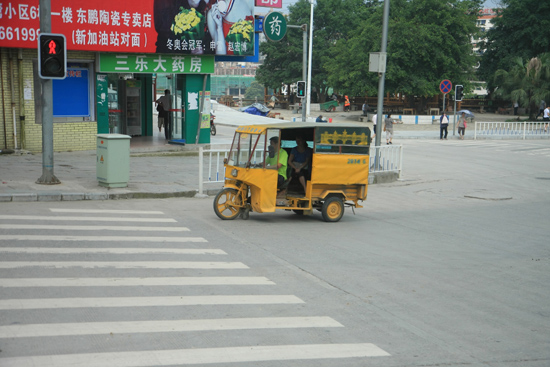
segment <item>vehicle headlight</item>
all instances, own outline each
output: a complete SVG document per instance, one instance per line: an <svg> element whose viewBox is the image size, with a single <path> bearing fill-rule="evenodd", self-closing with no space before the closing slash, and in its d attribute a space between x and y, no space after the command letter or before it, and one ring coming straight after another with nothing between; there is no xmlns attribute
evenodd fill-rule
<svg viewBox="0 0 550 367"><path fill-rule="evenodd" d="M231 174L233 177L237 177L238 173L238 170L236 169L232 169Z"/></svg>

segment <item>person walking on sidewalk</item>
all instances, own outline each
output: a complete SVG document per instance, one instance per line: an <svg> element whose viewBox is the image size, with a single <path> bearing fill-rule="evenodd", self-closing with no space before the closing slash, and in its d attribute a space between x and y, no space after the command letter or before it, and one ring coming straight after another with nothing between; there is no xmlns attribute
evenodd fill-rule
<svg viewBox="0 0 550 367"><path fill-rule="evenodd" d="M464 139L465 129L466 131L467 123L466 116L464 112L462 112L457 125L459 138L462 140Z"/></svg>
<svg viewBox="0 0 550 367"><path fill-rule="evenodd" d="M448 126L449 122L447 114L443 111L441 116L440 119L440 140L444 140L443 139L447 140L448 132Z"/></svg>
<svg viewBox="0 0 550 367"><path fill-rule="evenodd" d="M392 118L390 113L388 113L387 117L384 122L384 130L386 133L386 139L387 145L392 144L393 132L393 124L399 123L397 120L397 122Z"/></svg>
<svg viewBox="0 0 550 367"><path fill-rule="evenodd" d="M161 115L161 111L159 111L159 117L163 118L164 123L165 135L166 140L172 139L171 138L172 127L171 114L172 104L172 100L169 89L165 89L165 95L160 97L156 102L156 103L161 105L163 110L162 116Z"/></svg>
<svg viewBox="0 0 550 367"><path fill-rule="evenodd" d="M537 120L540 115L544 115L544 111L546 108L546 102L543 100L541 100L539 109L539 113L535 116L535 120Z"/></svg>

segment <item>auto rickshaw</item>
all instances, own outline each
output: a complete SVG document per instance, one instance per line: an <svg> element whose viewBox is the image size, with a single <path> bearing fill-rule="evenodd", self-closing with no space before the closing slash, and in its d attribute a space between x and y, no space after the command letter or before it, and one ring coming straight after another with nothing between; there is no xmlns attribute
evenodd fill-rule
<svg viewBox="0 0 550 367"><path fill-rule="evenodd" d="M369 166L370 129L364 126L349 124L328 124L293 122L237 127L228 157L224 159L225 175L225 183L223 188L216 196L213 204L214 210L218 217L224 220L239 218L248 219L250 210L257 213L273 212L278 209L293 211L299 215L311 215L314 209L321 211L323 219L328 222L337 222L343 217L345 205L354 208L363 208L359 203L366 199L368 182ZM296 137L302 137L312 151L310 169L304 194L302 186L297 180L287 180L278 187L278 171L276 166L269 166L268 161L279 162L280 150L285 150L290 158L290 151L296 144ZM270 139L278 136L279 149L271 149Z"/></svg>

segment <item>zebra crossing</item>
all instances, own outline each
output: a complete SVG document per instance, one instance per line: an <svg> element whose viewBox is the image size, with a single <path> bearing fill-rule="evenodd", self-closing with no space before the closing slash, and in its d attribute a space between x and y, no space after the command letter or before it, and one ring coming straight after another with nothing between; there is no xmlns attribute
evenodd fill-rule
<svg viewBox="0 0 550 367"><path fill-rule="evenodd" d="M29 215L0 214L0 326L0 366L33 366L40 367L87 366L116 367L197 365L202 364L235 364L247 362L268 362L286 365L287 361L312 361L391 356L388 352L371 343L362 340L356 343L323 338L310 331L344 330L346 326L326 315L307 314L307 303L295 295L278 292L276 282L253 273L248 265L235 259L224 249L216 248L204 238L191 235L193 231L159 211L51 208L48 212ZM87 222L81 226L74 222Z"/></svg>
<svg viewBox="0 0 550 367"><path fill-rule="evenodd" d="M422 140L421 144L425 145L426 144L442 146L460 147L484 149L489 149L498 152L511 152L517 154L521 154L533 156L543 156L550 157L550 145L546 140L542 140L539 142L528 141L492 140L458 140L452 139L442 142L439 140L435 140Z"/></svg>

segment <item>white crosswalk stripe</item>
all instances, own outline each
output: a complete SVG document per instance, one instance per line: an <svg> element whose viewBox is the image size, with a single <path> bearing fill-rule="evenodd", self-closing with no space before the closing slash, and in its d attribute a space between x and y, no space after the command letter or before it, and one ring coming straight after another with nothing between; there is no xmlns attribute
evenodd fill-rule
<svg viewBox="0 0 550 367"><path fill-rule="evenodd" d="M230 260L231 254L215 246L204 246L209 243L205 238L187 235L192 230L178 225L175 219L165 217L162 211L111 209L51 208L49 215L0 215L0 274L0 309L5 317L0 319L1 366L70 367L77 366L126 367L241 363L271 361L284 366L286 361L386 357L391 355L375 345L361 340L355 343L324 342L326 330L345 329L345 325L326 315L304 315L307 303L295 295L270 293L277 290L276 283L266 277L250 275L251 270L245 263ZM169 349L171 337L184 333L217 333L205 340L217 339L204 347L183 342L180 349ZM108 350L86 341L103 336L110 338L119 336L116 346ZM47 343L61 339L52 355L37 350L37 346ZM295 334L301 331L300 344L280 343L290 331ZM136 351L134 344L141 336L156 341ZM48 224L56 221L85 221L86 225ZM261 333L258 343L249 344L246 340L251 333ZM22 322L14 323L8 315L17 315ZM91 231L92 235L72 235L80 231ZM106 236L104 231L118 232L116 236ZM26 345L25 349L16 349L18 341ZM230 261L210 261L221 256ZM302 305L298 315L292 305ZM144 223L129 227L124 222ZM162 223L157 227L145 223Z"/></svg>
<svg viewBox="0 0 550 367"><path fill-rule="evenodd" d="M181 306L196 305L241 305L280 304L299 304L305 302L294 295L206 295L201 296L129 297L75 298L57 298L49 299L45 298L37 299L16 299L0 300L0 310L19 310L69 308L123 307Z"/></svg>
<svg viewBox="0 0 550 367"><path fill-rule="evenodd" d="M253 346L218 348L211 348L176 350L163 350L132 352L75 354L25 357L2 359L2 367L19 367L23 366L44 367L72 367L76 366L97 367L133 367L162 366L225 363L299 360L314 359L330 359L389 356L390 354L373 344L367 343L359 344L319 344L301 345Z"/></svg>
<svg viewBox="0 0 550 367"><path fill-rule="evenodd" d="M222 255L227 255L227 253L220 249L197 249L187 248L183 249L177 248L115 248L111 247L107 248L71 248L61 247L57 248L31 247L0 247L0 253L16 253L39 254L178 254L197 255L201 254Z"/></svg>
<svg viewBox="0 0 550 367"><path fill-rule="evenodd" d="M54 268L60 269L63 268L106 268L129 269L135 268L146 269L249 269L245 264L238 262L213 262L165 261L133 261L129 262L109 261L104 262L94 261L65 261L61 262L49 261L8 261L6 262L0 262L0 269L9 269L29 267Z"/></svg>
<svg viewBox="0 0 550 367"><path fill-rule="evenodd" d="M72 231L93 231L97 232L106 231L126 231L135 232L139 231L156 232L186 232L190 230L186 227L175 227L159 226L155 227L143 226L107 226L103 225L87 226L56 225L41 225L35 224L31 225L21 224L0 224L0 229L23 229L48 230L57 231L61 230Z"/></svg>
<svg viewBox="0 0 550 367"><path fill-rule="evenodd" d="M4 287L8 288L13 287L126 287L147 286L151 287L160 286L204 286L227 285L274 285L275 283L264 277L238 277L234 276L220 277L158 277L136 278L126 278L122 277L112 278L79 278L75 277L69 278L6 278L0 279L0 288Z"/></svg>
<svg viewBox="0 0 550 367"><path fill-rule="evenodd" d="M41 337L48 336L65 336L111 334L114 329L117 334L134 333L165 332L192 331L210 331L252 329L290 328L337 327L343 327L343 325L328 317L270 317L272 318L210 319L182 320L162 320L119 322L97 322L91 323L87 322L56 324L40 324L0 326L0 337L7 338Z"/></svg>

